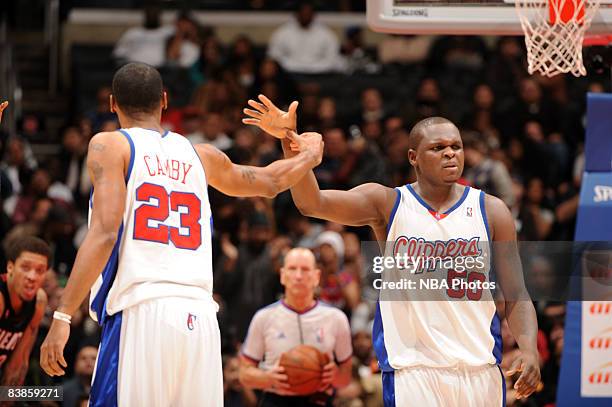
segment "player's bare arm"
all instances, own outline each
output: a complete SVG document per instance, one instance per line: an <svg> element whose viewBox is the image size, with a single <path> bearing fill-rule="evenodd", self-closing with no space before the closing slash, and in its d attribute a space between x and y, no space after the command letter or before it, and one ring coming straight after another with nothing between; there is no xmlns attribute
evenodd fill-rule
<svg viewBox="0 0 612 407"><path fill-rule="evenodd" d="M213 146L206 144L197 145L196 150L205 168L209 184L225 194L232 196L260 196L272 198L293 185L315 166L319 164L322 158L323 148L323 143L319 134L315 133L307 133L300 136L295 135L293 138L299 145L300 152L291 158L276 161L265 167L258 167L234 164L223 152Z"/></svg>
<svg viewBox="0 0 612 407"><path fill-rule="evenodd" d="M396 192L392 189L379 184L370 183L361 185L348 191L332 190L320 190L313 172L309 171L300 181L291 188L291 194L296 205L302 214L351 226L371 226L374 230L378 240L384 241L386 237L386 226L396 198ZM297 102L291 104L288 112L284 112L277 107L264 95L259 95L259 101L249 100L249 105L254 109L244 109L244 113L250 117L243 119L243 123L257 126L268 133L282 140L282 144L285 157L290 158L295 154L295 145L292 146L292 141L283 136L288 128L295 131Z"/></svg>
<svg viewBox="0 0 612 407"><path fill-rule="evenodd" d="M513 218L505 204L498 198L486 194L486 210L489 215L494 251L493 255L496 273L505 299L506 318L510 329L521 351L521 355L506 374L511 375L517 372L522 372L515 385L518 398L526 398L537 389L540 382L540 375L537 345L537 333L538 329L535 309L524 284L523 274L516 241L516 232Z"/></svg>
<svg viewBox="0 0 612 407"><path fill-rule="evenodd" d="M279 394L290 395L288 377L284 372L284 368L280 366L275 366L268 370L259 369L255 361L242 356L240 358L239 380L246 388L258 389L273 392Z"/></svg>
<svg viewBox="0 0 612 407"><path fill-rule="evenodd" d="M77 254L73 268L57 310L72 316L86 297L90 289L103 269L118 238L118 231L123 217L126 193L125 174L128 167L130 152L128 141L118 132L100 133L93 137L89 145L87 165L94 189L94 200L88 232ZM47 336L41 347L41 367L50 375L63 375L66 363L63 357L63 350L69 335L69 324L54 319Z"/></svg>

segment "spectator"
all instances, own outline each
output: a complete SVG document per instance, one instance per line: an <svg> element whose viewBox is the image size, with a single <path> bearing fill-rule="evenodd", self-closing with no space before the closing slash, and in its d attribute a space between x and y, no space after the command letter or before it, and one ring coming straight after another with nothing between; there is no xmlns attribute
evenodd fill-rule
<svg viewBox="0 0 612 407"><path fill-rule="evenodd" d="M242 87L238 83L231 71L219 70L214 72L207 82L196 89L192 99L192 105L206 112L224 112L232 107L240 104L245 99L246 93Z"/></svg>
<svg viewBox="0 0 612 407"><path fill-rule="evenodd" d="M366 88L361 94L361 110L358 116L352 119L350 123L360 126L367 122L379 121L387 119L388 113L385 109L382 96L378 89L372 87L370 88Z"/></svg>
<svg viewBox="0 0 612 407"><path fill-rule="evenodd" d="M78 128L73 126L70 126L64 129L62 137L62 148L58 157L61 167L58 181L68 187L72 194L72 199L78 202L87 201L89 197L89 192L83 197L81 193L81 183L83 172L87 172L86 167L85 160L87 149L87 144Z"/></svg>
<svg viewBox="0 0 612 407"><path fill-rule="evenodd" d="M51 180L49 172L45 169L39 168L33 174L30 182L28 186L17 198L13 213L12 214L12 221L16 224L27 221L31 213L35 203L38 199L48 197L48 191L51 184Z"/></svg>
<svg viewBox="0 0 612 407"><path fill-rule="evenodd" d="M539 83L530 77L522 80L519 86L519 100L508 108L501 112L501 117L505 118L502 129L505 138L516 136L524 127L529 122L536 122L541 124L544 134L558 129L558 126L555 113L556 107L546 100Z"/></svg>
<svg viewBox="0 0 612 407"><path fill-rule="evenodd" d="M464 173L464 177L471 185L488 193L498 197L503 200L506 205L510 207L514 204L514 195L512 185L512 181L506 167L500 162L491 158L488 147L480 135L472 133L465 133L462 137L465 157L466 169Z"/></svg>
<svg viewBox="0 0 612 407"><path fill-rule="evenodd" d="M29 160L27 159L29 147L26 141L17 137L13 137L8 140L7 145L6 152L2 167L4 173L10 183L13 194L19 194L22 190L24 183L26 186L29 182L33 171L37 165L36 161ZM8 214L12 213L12 210L5 208Z"/></svg>
<svg viewBox="0 0 612 407"><path fill-rule="evenodd" d="M174 27L160 27L160 18L161 10L159 6L150 4L146 6L144 12L145 18L143 27L134 27L127 30L121 37L115 46L113 53L114 58L121 64L129 62L142 62L155 67L163 66L166 62L166 43L168 38L173 34Z"/></svg>
<svg viewBox="0 0 612 407"><path fill-rule="evenodd" d="M257 404L257 397L255 393L252 389L246 387L240 382L239 378L240 360L238 356L232 355L223 355L223 373L224 395L224 407L255 407Z"/></svg>
<svg viewBox="0 0 612 407"><path fill-rule="evenodd" d="M524 201L519 216L522 226L519 236L522 240L530 241L545 240L548 238L554 219L554 213L543 206L544 196L544 186L542 180L538 178L533 178L528 181Z"/></svg>
<svg viewBox="0 0 612 407"><path fill-rule="evenodd" d="M200 58L196 66L197 70L195 74L195 82L199 84L207 81L218 75L219 71L223 70L223 66L225 62L222 46L217 38L212 35L203 40L200 54Z"/></svg>
<svg viewBox="0 0 612 407"><path fill-rule="evenodd" d="M337 37L330 29L315 19L315 10L311 1L303 0L299 2L296 14L294 19L278 28L272 35L268 49L268 56L276 61L286 70L293 73L322 73L336 71L341 68L340 47Z"/></svg>
<svg viewBox="0 0 612 407"><path fill-rule="evenodd" d="M273 234L271 222L263 212L253 212L248 218L245 238L237 248L227 237L222 244L222 255L216 264L215 289L225 300L232 304L228 311L233 331L237 340L242 340L246 335L249 322L256 311L263 306L272 302L276 299L280 289L274 263L282 252L284 246L288 246L289 242L281 238L272 240Z"/></svg>
<svg viewBox="0 0 612 407"><path fill-rule="evenodd" d="M116 114L111 112L109 105L110 101L111 89L109 86L101 86L96 93L96 107L85 114L85 118L89 120L88 127L90 128L84 129L82 128L83 122L81 122L80 130L87 143L93 134L99 132L103 124L104 123L110 120L116 120Z"/></svg>
<svg viewBox="0 0 612 407"><path fill-rule="evenodd" d="M186 13L182 13L177 17L174 34L167 40L166 61L167 66L177 66L183 68L188 68L194 65L198 60L200 56L200 41L198 35L198 27L196 22Z"/></svg>
<svg viewBox="0 0 612 407"><path fill-rule="evenodd" d="M278 62L271 58L268 57L263 59L260 65L255 83L253 88L254 92L252 96L254 96L261 93L266 94L263 89L265 84L274 83L279 91L279 98L283 103L298 94L295 83L288 73L280 66Z"/></svg>
<svg viewBox="0 0 612 407"><path fill-rule="evenodd" d="M89 395L95 365L98 351L96 346L85 344L79 349L74 366L75 377L71 379L64 381L63 386L63 403L67 406L76 406L79 400L82 395Z"/></svg>
<svg viewBox="0 0 612 407"><path fill-rule="evenodd" d="M345 247L343 239L339 233L331 231L327 231L320 234L315 242L319 256L318 255L321 271L321 285L320 297L322 300L343 310L349 314L360 303L360 294L359 285L352 274L343 268Z"/></svg>
<svg viewBox="0 0 612 407"><path fill-rule="evenodd" d="M233 142L225 132L225 123L223 115L218 112L208 112L204 117L202 128L202 140L195 138L191 140L193 144L202 143L207 143L212 145L221 150L227 150L232 146Z"/></svg>
<svg viewBox="0 0 612 407"><path fill-rule="evenodd" d="M348 27L345 31L345 39L341 47L341 53L344 59L345 71L349 74L353 74L357 72L363 72L371 74L376 73L380 70L380 66L374 61L374 56L371 55L366 48L363 36L363 32L362 27L354 26L352 27Z"/></svg>
<svg viewBox="0 0 612 407"><path fill-rule="evenodd" d="M21 240L27 236L41 236L50 210L53 205L53 201L46 197L38 198L33 206L33 209L27 221L23 223L14 226L9 233L6 233L3 244L5 250L7 250L11 242Z"/></svg>
<svg viewBox="0 0 612 407"><path fill-rule="evenodd" d="M344 124L342 120L338 117L337 110L336 102L334 98L330 97L324 97L319 100L318 113L318 123L321 128L326 128L337 127L344 128Z"/></svg>
<svg viewBox="0 0 612 407"><path fill-rule="evenodd" d="M200 109L194 106L190 106L185 108L182 115L182 134L194 145L199 143L203 143L205 139L202 131L203 123L204 112Z"/></svg>
<svg viewBox="0 0 612 407"><path fill-rule="evenodd" d="M257 75L258 61L255 56L254 45L248 36L244 35L239 35L234 41L230 49L230 54L228 60L228 67L233 71L235 76L237 77L238 83L248 91L249 96L255 96L254 89Z"/></svg>
<svg viewBox="0 0 612 407"><path fill-rule="evenodd" d="M404 116L406 123L415 123L427 117L436 116L446 116L446 109L443 103L438 82L433 78L424 78L418 86L417 93L414 102L410 103L405 110Z"/></svg>
<svg viewBox="0 0 612 407"><path fill-rule="evenodd" d="M526 56L524 48L524 39L520 37L500 36L497 42L494 54L487 68L487 81L493 85L493 89L501 101L502 106L512 103L515 97L516 90L520 81L528 75L526 68Z"/></svg>

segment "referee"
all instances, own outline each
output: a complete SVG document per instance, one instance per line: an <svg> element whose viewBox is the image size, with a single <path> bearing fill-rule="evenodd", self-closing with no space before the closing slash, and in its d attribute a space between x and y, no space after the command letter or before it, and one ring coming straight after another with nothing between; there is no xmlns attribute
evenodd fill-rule
<svg viewBox="0 0 612 407"><path fill-rule="evenodd" d="M319 283L320 271L316 266L315 257L310 250L303 248L294 248L286 254L281 272L281 282L285 289L285 295L283 299L258 311L252 319L241 354L240 380L244 386L261 390L258 407L280 407L331 406L335 388L345 387L351 382L352 356L351 334L347 318L340 310L315 300L314 292ZM291 393L283 368L277 365L281 355L301 344L310 345L329 355L331 362L324 366L322 383L318 393L308 396L296 396Z"/></svg>

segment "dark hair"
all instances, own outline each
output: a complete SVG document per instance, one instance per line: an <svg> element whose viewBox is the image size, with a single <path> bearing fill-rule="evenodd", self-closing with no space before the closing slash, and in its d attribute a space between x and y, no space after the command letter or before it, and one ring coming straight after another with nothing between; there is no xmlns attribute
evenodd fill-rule
<svg viewBox="0 0 612 407"><path fill-rule="evenodd" d="M114 75L112 85L112 92L118 106L124 111L129 114L140 113L148 113L152 112L159 107L163 94L163 82L160 74L155 68L143 63L129 63L120 68Z"/></svg>
<svg viewBox="0 0 612 407"><path fill-rule="evenodd" d="M411 130L408 138L409 142L409 149L417 149L421 141L425 134L425 132L430 126L444 124L449 124L455 126L451 121L445 118L441 117L430 117L422 120L415 124Z"/></svg>
<svg viewBox="0 0 612 407"><path fill-rule="evenodd" d="M7 257L8 261L15 262L16 260L22 253L27 251L45 256L48 260L51 256L51 252L48 244L42 239L32 236L25 236L14 240L9 246L7 250Z"/></svg>

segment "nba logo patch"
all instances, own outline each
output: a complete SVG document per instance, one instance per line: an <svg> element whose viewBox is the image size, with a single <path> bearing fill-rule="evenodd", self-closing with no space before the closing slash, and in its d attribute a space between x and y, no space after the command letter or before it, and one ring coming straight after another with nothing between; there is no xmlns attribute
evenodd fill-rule
<svg viewBox="0 0 612 407"><path fill-rule="evenodd" d="M193 314L189 313L188 312L187 325L187 326L189 330L193 330L194 328L194 324L197 318L197 316Z"/></svg>
<svg viewBox="0 0 612 407"><path fill-rule="evenodd" d="M466 209L466 213L467 217L472 217L472 207L467 207Z"/></svg>
<svg viewBox="0 0 612 407"><path fill-rule="evenodd" d="M316 339L317 343L323 343L324 337L324 333L323 328L318 328L316 332Z"/></svg>

